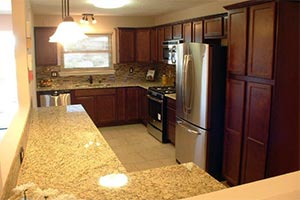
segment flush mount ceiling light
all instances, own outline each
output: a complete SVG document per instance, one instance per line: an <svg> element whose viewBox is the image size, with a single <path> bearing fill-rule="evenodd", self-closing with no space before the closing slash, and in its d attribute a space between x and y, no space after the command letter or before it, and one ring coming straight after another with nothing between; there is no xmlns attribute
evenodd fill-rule
<svg viewBox="0 0 300 200"><path fill-rule="evenodd" d="M73 19L70 15L69 17L69 0L62 0L62 16L63 22L60 23L57 28L56 32L49 38L49 42L56 42L61 44L72 43L73 43L82 39L87 38L87 37L83 32L79 26Z"/></svg>
<svg viewBox="0 0 300 200"><path fill-rule="evenodd" d="M130 0L90 0L90 3L94 5L95 7L102 8L110 9L119 8L124 6L130 2Z"/></svg>
<svg viewBox="0 0 300 200"><path fill-rule="evenodd" d="M81 24L89 24L89 18L88 18L89 16L92 22L92 24L96 24L97 22L95 18L94 19L94 14L88 14L84 13L83 15L82 13L82 19L80 21Z"/></svg>

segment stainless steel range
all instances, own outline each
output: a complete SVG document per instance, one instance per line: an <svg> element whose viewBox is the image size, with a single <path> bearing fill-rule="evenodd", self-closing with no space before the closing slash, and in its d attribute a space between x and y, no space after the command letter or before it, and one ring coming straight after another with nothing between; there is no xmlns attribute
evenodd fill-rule
<svg viewBox="0 0 300 200"><path fill-rule="evenodd" d="M166 129L167 125L166 104L165 94L171 94L176 92L176 91L175 87L150 87L148 90L148 95L147 93L148 101L149 121L147 125L147 129L150 134L160 141L160 142L165 143L169 142Z"/></svg>

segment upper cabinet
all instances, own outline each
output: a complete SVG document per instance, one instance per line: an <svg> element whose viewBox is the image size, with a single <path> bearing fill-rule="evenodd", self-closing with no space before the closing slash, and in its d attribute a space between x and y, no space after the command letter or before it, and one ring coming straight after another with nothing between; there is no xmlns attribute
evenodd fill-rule
<svg viewBox="0 0 300 200"><path fill-rule="evenodd" d="M177 24L173 25L173 39L181 39L182 37L182 24Z"/></svg>
<svg viewBox="0 0 300 200"><path fill-rule="evenodd" d="M192 22L193 28L193 42L198 42L202 43L203 41L203 21L201 20L197 20L199 21L194 21Z"/></svg>
<svg viewBox="0 0 300 200"><path fill-rule="evenodd" d="M166 26L164 26L164 40L172 40L173 39L172 30L172 26L170 25Z"/></svg>
<svg viewBox="0 0 300 200"><path fill-rule="evenodd" d="M157 62L158 60L158 45L159 47L158 40L158 32L156 28L151 28L150 33L150 38L151 36L150 43L150 48L151 62Z"/></svg>
<svg viewBox="0 0 300 200"><path fill-rule="evenodd" d="M117 62L120 63L125 63L134 62L135 60L135 29L129 28L118 28L117 27L116 32L117 56Z"/></svg>
<svg viewBox="0 0 300 200"><path fill-rule="evenodd" d="M157 35L158 33L157 37L158 37L157 41L158 51L158 61L163 61L163 48L162 44L165 39L164 38L164 27L159 27L157 30Z"/></svg>
<svg viewBox="0 0 300 200"><path fill-rule="evenodd" d="M57 43L50 43L49 41L49 37L53 35L56 29L56 27L36 27L34 28L35 46L35 51L36 65L39 66L49 66L53 65L53 66L58 64L57 53Z"/></svg>
<svg viewBox="0 0 300 200"><path fill-rule="evenodd" d="M183 29L183 38L184 42L191 42L192 40L192 23L190 22L186 22L188 23L185 23L182 25Z"/></svg>
<svg viewBox="0 0 300 200"><path fill-rule="evenodd" d="M151 38L151 30L148 28L139 28L141 29L136 29L136 37L135 39L136 49L135 53L136 57L136 62L150 62L151 60Z"/></svg>
<svg viewBox="0 0 300 200"><path fill-rule="evenodd" d="M204 36L206 39L210 39L219 38L223 36L223 17L218 17L210 19L205 19L204 22Z"/></svg>

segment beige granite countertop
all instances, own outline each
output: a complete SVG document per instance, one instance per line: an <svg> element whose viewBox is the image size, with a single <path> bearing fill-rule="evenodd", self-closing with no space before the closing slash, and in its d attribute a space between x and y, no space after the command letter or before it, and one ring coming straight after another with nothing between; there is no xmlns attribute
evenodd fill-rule
<svg viewBox="0 0 300 200"><path fill-rule="evenodd" d="M166 94L165 96L174 100L176 100L176 93L172 94Z"/></svg>
<svg viewBox="0 0 300 200"><path fill-rule="evenodd" d="M91 84L87 83L77 84L79 83L74 84L72 83L68 83L61 85L53 85L50 87L37 87L37 91L42 91L61 90L65 90L84 89L101 88L105 88L124 87L129 87L138 86L147 89L152 86L160 86L162 85L161 82L142 81L138 81L136 82L122 82L102 83L97 83Z"/></svg>
<svg viewBox="0 0 300 200"><path fill-rule="evenodd" d="M81 105L69 105L71 106L47 107L33 109L29 135L25 156L18 179L18 186L30 182L35 183L39 188L44 189L52 188L58 190L62 194L71 194L81 199L122 199L139 200L179 199L224 189L223 185L193 163L179 165L175 165L148 170L128 173L86 113ZM108 188L98 185L98 181L100 177L112 173L123 173L127 175L128 179L127 185L119 188Z"/></svg>

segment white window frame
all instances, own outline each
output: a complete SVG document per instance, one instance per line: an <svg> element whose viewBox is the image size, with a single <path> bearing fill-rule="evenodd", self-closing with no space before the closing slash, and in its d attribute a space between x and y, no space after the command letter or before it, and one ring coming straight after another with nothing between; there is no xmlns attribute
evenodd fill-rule
<svg viewBox="0 0 300 200"><path fill-rule="evenodd" d="M109 57L109 66L107 67L102 67L96 68L98 67L88 68L64 68L64 54L69 52L65 52L63 46L59 49L59 50L61 57L61 70L59 73L60 76L64 76L89 75L108 74L114 74L115 72L114 67L113 69L112 53L113 55L112 46L112 33L108 33L104 34L103 33L99 34L85 34L88 36L108 36L109 38L109 49L107 50L96 51L97 52L101 53L102 52L107 52L110 54ZM95 53L95 51L75 51L79 53L86 52Z"/></svg>

